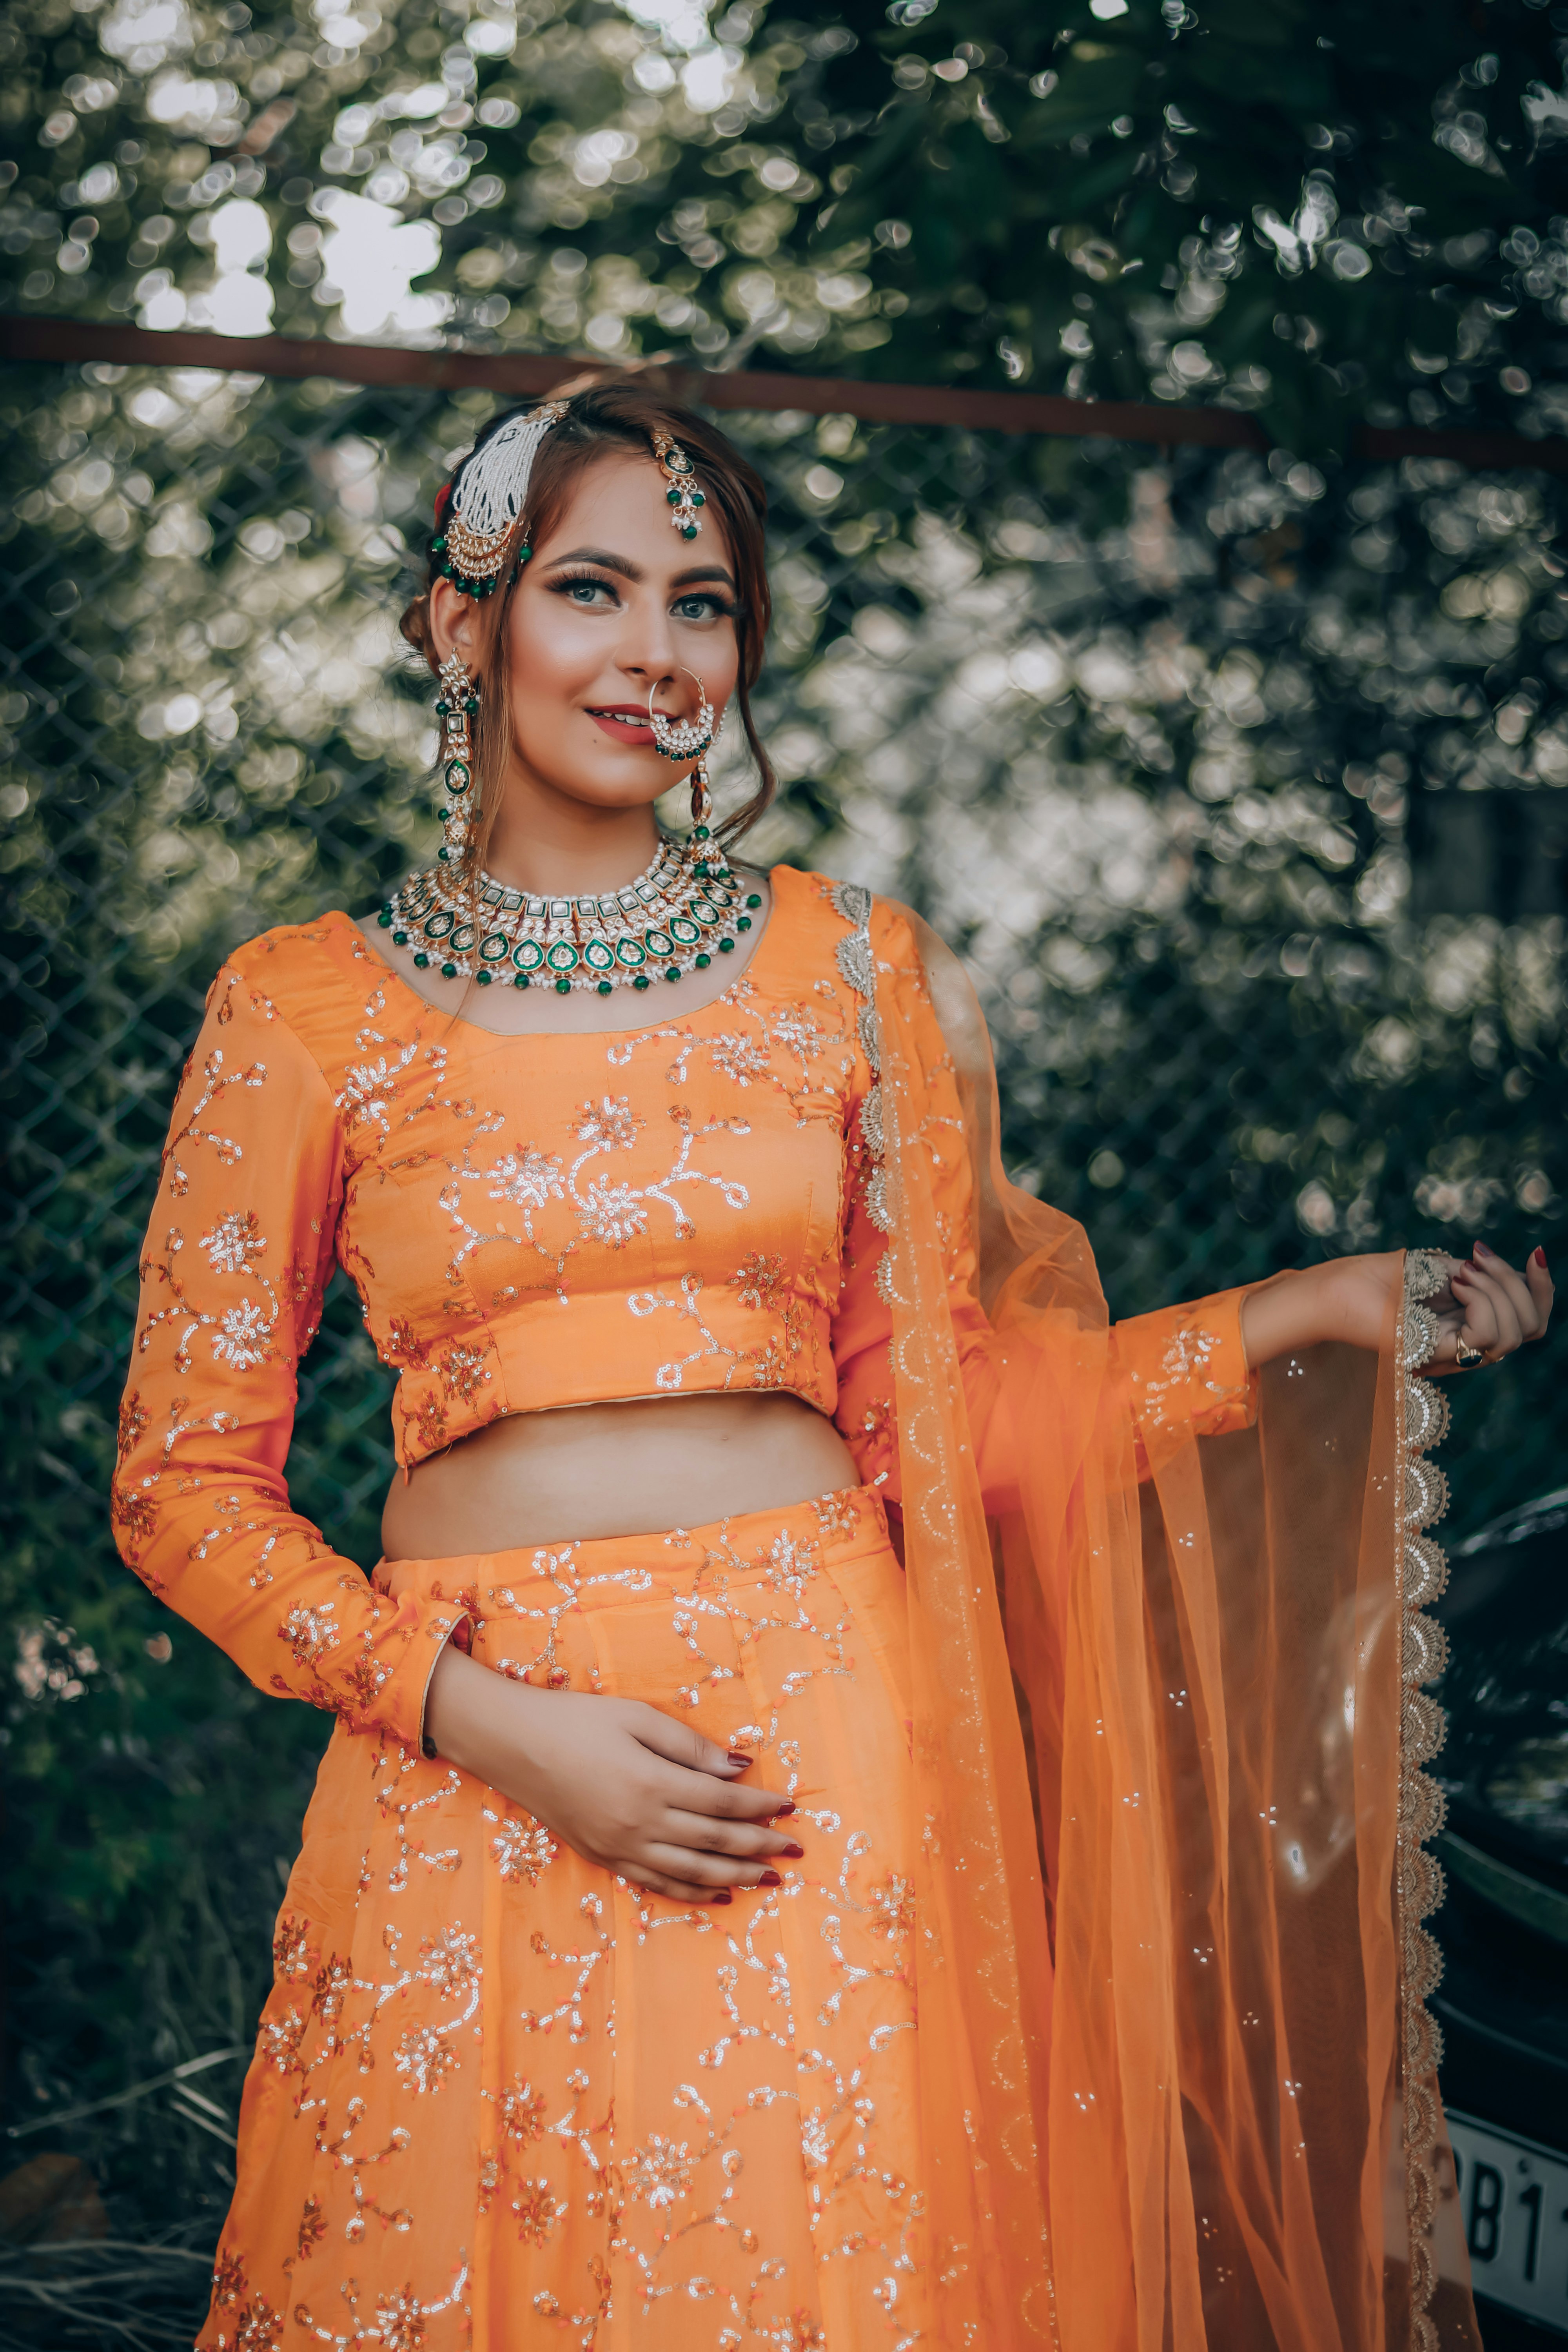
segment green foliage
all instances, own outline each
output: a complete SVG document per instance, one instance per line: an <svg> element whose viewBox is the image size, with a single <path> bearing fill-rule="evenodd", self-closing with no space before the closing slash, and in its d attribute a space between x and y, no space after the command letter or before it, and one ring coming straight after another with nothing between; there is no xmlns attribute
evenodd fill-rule
<svg viewBox="0 0 1568 2352"><path fill-rule="evenodd" d="M942 16L917 3L887 12L910 20L894 76L904 87L822 235L886 237L883 217L902 215L915 233L900 256L904 287L930 325L913 372L992 365L991 343L1016 379L1060 381L1063 353L1079 352L1070 389L1121 398L1215 396L1260 410L1271 434L1297 448L1342 441L1350 422L1518 414L1531 383L1500 379L1504 362L1529 375L1556 373L1559 234L1565 178L1548 89L1557 87L1561 45L1544 11L1518 5L1488 9L1482 52L1472 12L1459 6L1233 5L1017 8L1003 0L964 9L963 40L944 62ZM1445 401L1417 387L1442 373ZM955 337L953 309L971 313Z"/></svg>
<svg viewBox="0 0 1568 2352"><path fill-rule="evenodd" d="M1205 5L1022 0L847 0L805 21L737 0L710 26L699 1L366 0L305 12L183 0L23 0L2 32L0 234L20 309L245 328L467 339L531 349L668 350L710 364L742 362L1247 406L1295 450L1342 446L1352 424L1472 420L1559 432L1568 257L1559 10L1493 0L1481 28L1464 0ZM401 278L386 238L403 226Z"/></svg>

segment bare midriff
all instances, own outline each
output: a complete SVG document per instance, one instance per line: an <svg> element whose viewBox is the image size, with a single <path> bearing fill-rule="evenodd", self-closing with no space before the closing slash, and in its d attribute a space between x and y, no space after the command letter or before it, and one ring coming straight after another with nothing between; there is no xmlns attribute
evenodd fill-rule
<svg viewBox="0 0 1568 2352"><path fill-rule="evenodd" d="M388 1560L445 1558L573 1539L586 1540L702 1526L731 1515L787 1507L858 1483L852 1457L831 1421L797 1397L773 1393L645 1398L516 1415L495 1422L395 1478L383 1513L382 1541Z"/></svg>

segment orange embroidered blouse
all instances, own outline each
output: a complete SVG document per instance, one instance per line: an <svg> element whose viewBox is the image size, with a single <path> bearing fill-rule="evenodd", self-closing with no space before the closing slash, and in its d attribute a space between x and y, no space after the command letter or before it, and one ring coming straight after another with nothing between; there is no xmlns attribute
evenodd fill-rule
<svg viewBox="0 0 1568 2352"><path fill-rule="evenodd" d="M298 1381L335 1263L354 1281L380 1360L399 1373L393 1411L397 1461L411 1465L500 1415L601 1401L743 1388L790 1391L834 1418L865 1481L900 1494L886 1303L875 1279L882 1254L867 994L830 883L781 866L767 929L734 985L697 1013L651 1005L645 1026L610 1034L500 1036L424 1003L369 947L346 914L273 931L237 951L220 971L176 1102L148 1236L112 1508L122 1556L150 1587L229 1652L254 1681L416 1743L430 1669L460 1612L384 1597L289 1507L285 1474ZM977 1432L995 1391L989 1326L974 1297L969 1166L952 1066L927 1004L923 1138L937 1170L954 1327ZM1214 1303L1194 1362L1127 1360L1134 1390L1210 1432L1247 1417L1237 1293ZM876 908L874 951L905 968L923 1002L917 948L902 917Z"/></svg>

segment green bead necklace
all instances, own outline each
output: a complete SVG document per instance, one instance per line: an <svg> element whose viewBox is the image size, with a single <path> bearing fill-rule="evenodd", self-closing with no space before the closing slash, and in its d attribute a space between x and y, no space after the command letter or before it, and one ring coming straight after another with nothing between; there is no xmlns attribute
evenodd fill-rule
<svg viewBox="0 0 1568 2352"><path fill-rule="evenodd" d="M563 995L577 988L606 995L618 986L645 992L657 977L669 982L710 967L713 952L731 954L762 902L757 893L745 896L721 849L709 848L710 828L700 824L685 844L666 838L646 872L612 893L572 898L548 898L510 889L482 872L472 893L438 866L413 873L384 906L377 919L397 946L411 949L416 967L486 986L510 981L514 987L550 986Z"/></svg>

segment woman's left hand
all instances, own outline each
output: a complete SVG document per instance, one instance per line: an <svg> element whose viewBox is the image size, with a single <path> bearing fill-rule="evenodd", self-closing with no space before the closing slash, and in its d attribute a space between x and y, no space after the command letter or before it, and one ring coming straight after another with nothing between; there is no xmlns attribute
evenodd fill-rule
<svg viewBox="0 0 1568 2352"><path fill-rule="evenodd" d="M1436 1373L1474 1367L1474 1350L1491 1364L1546 1333L1555 1294L1542 1249L1532 1251L1521 1274L1478 1239L1468 1261L1448 1259L1449 1279L1444 1288L1424 1302L1438 1319L1440 1336L1437 1349L1424 1369Z"/></svg>
<svg viewBox="0 0 1568 2352"><path fill-rule="evenodd" d="M1382 1346L1390 1304L1402 1267L1402 1254L1392 1251L1335 1260L1250 1293L1243 1308L1243 1337L1248 1363L1255 1368L1286 1352L1321 1341L1338 1340L1374 1350ZM1439 1325L1439 1343L1423 1370L1436 1375L1495 1362L1546 1332L1555 1294L1543 1253L1536 1248L1521 1274L1479 1240L1468 1261L1432 1254L1448 1272L1445 1286L1424 1302Z"/></svg>

